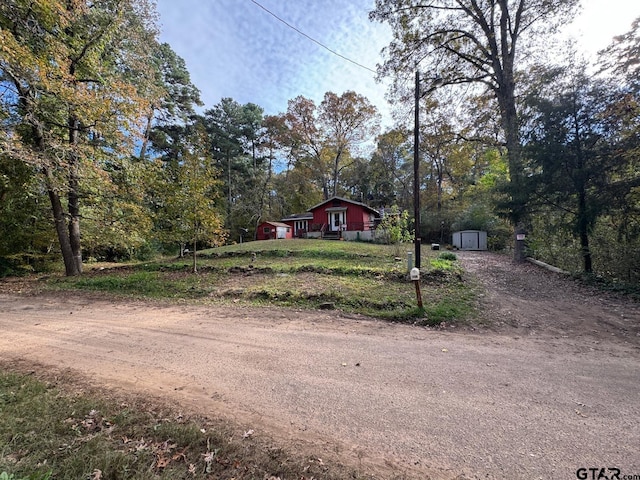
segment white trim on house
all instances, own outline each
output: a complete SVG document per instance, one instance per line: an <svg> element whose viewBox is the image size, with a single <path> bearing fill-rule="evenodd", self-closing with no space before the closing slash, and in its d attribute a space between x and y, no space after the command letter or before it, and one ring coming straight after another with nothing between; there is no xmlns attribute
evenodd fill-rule
<svg viewBox="0 0 640 480"><path fill-rule="evenodd" d="M343 225L346 225L346 208L336 208L334 209L326 209L328 217L329 230L333 232L344 230Z"/></svg>

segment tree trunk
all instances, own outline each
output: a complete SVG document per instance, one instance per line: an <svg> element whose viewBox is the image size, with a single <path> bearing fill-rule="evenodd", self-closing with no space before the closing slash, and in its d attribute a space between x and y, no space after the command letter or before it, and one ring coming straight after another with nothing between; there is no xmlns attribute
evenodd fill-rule
<svg viewBox="0 0 640 480"><path fill-rule="evenodd" d="M227 165L228 173L227 171L228 186L227 184L228 190L227 213L227 226L231 232L233 229L233 219L231 215L232 209L232 193L231 184L232 180L231 171L231 155L228 149L226 153L227 157Z"/></svg>
<svg viewBox="0 0 640 480"><path fill-rule="evenodd" d="M270 152L269 159L269 165L267 175L261 189L260 201L254 227L255 227L255 232L257 232L257 228L261 220L264 216L265 211L265 204L270 203L267 206L269 215L271 215L270 201L271 195L271 189L268 188L271 181L272 176L273 172L273 152ZM242 239L242 233L241 236Z"/></svg>
<svg viewBox="0 0 640 480"><path fill-rule="evenodd" d="M69 150L69 154L67 158L68 164L68 189L67 198L68 202L69 222L68 228L69 234L69 243L71 248L73 260L75 264L75 271L74 275L80 275L82 272L82 260L80 226L79 174L79 161L78 150L80 121L74 111L74 107L70 106L67 121ZM81 58L70 59L68 74L71 79L76 79L76 67ZM72 3L68 3L68 7L71 13L76 8ZM75 80L73 80L75 89L76 84Z"/></svg>
<svg viewBox="0 0 640 480"><path fill-rule="evenodd" d="M323 177L323 200L328 200L329 198L329 189L328 182L326 178L327 177Z"/></svg>
<svg viewBox="0 0 640 480"><path fill-rule="evenodd" d="M590 250L589 242L589 238L586 232L585 233L581 233L580 237L581 241L581 248L583 259L583 264L584 272L588 274L593 273L592 256Z"/></svg>
<svg viewBox="0 0 640 480"><path fill-rule="evenodd" d="M52 208L55 228L60 246L65 267L65 275L72 276L80 275L82 271L78 271L76 263L73 254L66 223L64 216L64 212L60 198L54 187L52 175L48 168L44 168L43 171L45 178L46 185Z"/></svg>
<svg viewBox="0 0 640 480"><path fill-rule="evenodd" d="M443 166L440 162L436 161L437 180L436 184L437 190L437 211L439 215L442 208L442 201L443 187L442 189L443 182L444 170Z"/></svg>
<svg viewBox="0 0 640 480"><path fill-rule="evenodd" d="M194 239L193 244L193 273L197 273L197 259L196 255L197 251L196 252L197 246L197 240Z"/></svg>
<svg viewBox="0 0 640 480"><path fill-rule="evenodd" d="M51 171L48 167L44 166L42 169L45 179L45 183L48 195L51 203L54 225L60 246L64 264L66 276L76 276L81 274L81 270L78 270L77 264L75 260L65 217L64 211L60 197L55 186L55 180ZM45 152L44 134L40 127L34 127L33 131L35 138L36 144L41 152Z"/></svg>
<svg viewBox="0 0 640 480"><path fill-rule="evenodd" d="M147 124L145 128L145 132L142 145L141 146L140 153L139 157L140 161L144 161L146 156L146 152L148 147L151 132L154 113L153 106L147 116Z"/></svg>
<svg viewBox="0 0 640 480"><path fill-rule="evenodd" d="M337 188L339 173L339 165L342 151L340 149L336 155L334 162L333 181L333 197L337 196Z"/></svg>
<svg viewBox="0 0 640 480"><path fill-rule="evenodd" d="M580 239L581 251L583 259L583 265L584 273L590 274L593 273L592 258L589 243L589 234L588 221L586 209L586 194L583 188L579 193L578 206L578 227Z"/></svg>
<svg viewBox="0 0 640 480"><path fill-rule="evenodd" d="M511 188L511 221L513 226L520 226L525 223L526 211L526 202L525 191L523 187L523 180L519 124L515 99L515 86L511 75L503 72L503 81L501 86L496 92L500 107L502 124L505 135L507 155ZM514 234L514 261L521 262L525 257L523 249L524 242L516 242Z"/></svg>
<svg viewBox="0 0 640 480"><path fill-rule="evenodd" d="M63 206L55 185L55 180L52 171L47 167L46 162L42 168L46 189L51 203L54 226L58 239L65 268L65 274L69 276L81 275L74 257L66 222ZM38 123L34 123L31 128L35 148L44 156L46 156L46 148L44 134L42 124ZM20 103L26 112L32 113L32 106L28 100L33 94L22 87L21 83L14 79L13 81L17 90L20 94Z"/></svg>
<svg viewBox="0 0 640 480"><path fill-rule="evenodd" d="M79 159L76 150L78 143L78 133L79 123L77 118L72 113L69 118L69 140L70 148L69 163L68 167L69 171L68 186L69 190L68 195L68 206L70 218L69 225L69 237L73 258L76 265L77 274L82 274L82 257L80 227L80 211L79 188Z"/></svg>

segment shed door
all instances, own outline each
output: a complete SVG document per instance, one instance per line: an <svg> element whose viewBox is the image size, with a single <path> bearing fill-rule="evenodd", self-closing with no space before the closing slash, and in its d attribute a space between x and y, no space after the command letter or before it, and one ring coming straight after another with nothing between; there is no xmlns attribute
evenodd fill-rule
<svg viewBox="0 0 640 480"><path fill-rule="evenodd" d="M461 249L464 250L478 250L479 246L479 232L468 232L461 234L462 238L462 242Z"/></svg>

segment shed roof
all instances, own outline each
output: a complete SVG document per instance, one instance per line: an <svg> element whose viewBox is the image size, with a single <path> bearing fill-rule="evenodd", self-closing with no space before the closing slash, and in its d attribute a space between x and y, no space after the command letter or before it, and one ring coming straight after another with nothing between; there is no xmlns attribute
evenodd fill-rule
<svg viewBox="0 0 640 480"><path fill-rule="evenodd" d="M286 223L271 221L266 221L261 224L261 225L265 225L266 224L276 227L282 227L291 228L290 225L284 224Z"/></svg>

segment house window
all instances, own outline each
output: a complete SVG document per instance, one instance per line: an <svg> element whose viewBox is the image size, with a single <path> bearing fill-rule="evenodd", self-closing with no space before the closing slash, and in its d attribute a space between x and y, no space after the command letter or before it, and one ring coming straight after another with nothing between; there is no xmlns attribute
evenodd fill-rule
<svg viewBox="0 0 640 480"><path fill-rule="evenodd" d="M339 225L340 227L340 214L338 213L334 213L334 226L338 227Z"/></svg>
<svg viewBox="0 0 640 480"><path fill-rule="evenodd" d="M268 227L264 227L263 229L263 233L268 234L270 233L270 228Z"/></svg>

